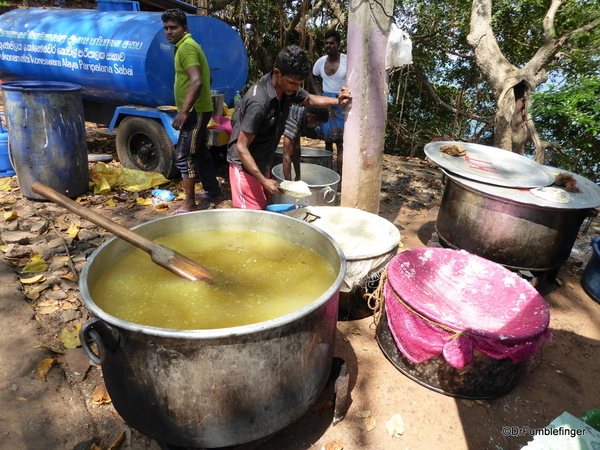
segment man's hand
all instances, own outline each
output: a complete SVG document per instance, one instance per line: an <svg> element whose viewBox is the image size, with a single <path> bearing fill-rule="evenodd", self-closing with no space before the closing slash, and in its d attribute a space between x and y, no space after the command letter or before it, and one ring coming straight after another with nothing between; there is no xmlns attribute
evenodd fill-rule
<svg viewBox="0 0 600 450"><path fill-rule="evenodd" d="M188 113L183 111L179 113L178 113L172 123L173 128L179 131L187 119L188 115Z"/></svg>
<svg viewBox="0 0 600 450"><path fill-rule="evenodd" d="M348 88L349 87L343 86L340 92L338 99L339 99L339 103L341 106L345 106L349 104L352 100L352 96Z"/></svg>
<svg viewBox="0 0 600 450"><path fill-rule="evenodd" d="M279 184L276 180L272 179L265 178L261 183L265 190L271 194L275 194L280 193L279 188Z"/></svg>

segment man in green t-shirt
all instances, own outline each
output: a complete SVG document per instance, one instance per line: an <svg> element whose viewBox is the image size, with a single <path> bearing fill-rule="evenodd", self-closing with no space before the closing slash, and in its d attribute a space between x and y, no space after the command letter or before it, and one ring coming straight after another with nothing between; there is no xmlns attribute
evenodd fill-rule
<svg viewBox="0 0 600 450"><path fill-rule="evenodd" d="M178 9L170 9L161 15L167 40L175 46L174 51L175 76L174 93L178 113L171 126L180 132L179 140L176 147L176 165L180 172L185 195L185 201L183 207L175 212L175 214L197 210L195 195L195 182L198 177L206 193L200 197L210 201L218 201L222 199L222 193L217 180L212 156L206 144L207 127L212 114L212 104L210 88L210 75L208 63L203 51L188 32L186 13Z"/></svg>

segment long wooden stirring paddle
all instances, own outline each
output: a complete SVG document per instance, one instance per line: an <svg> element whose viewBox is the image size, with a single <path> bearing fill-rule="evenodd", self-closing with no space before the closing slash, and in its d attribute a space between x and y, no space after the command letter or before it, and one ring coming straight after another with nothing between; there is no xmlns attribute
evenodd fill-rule
<svg viewBox="0 0 600 450"><path fill-rule="evenodd" d="M83 207L76 202L51 188L39 182L35 182L31 186L32 191L61 206L75 214L97 225L129 243L141 249L149 254L153 262L181 277L193 281L202 281L212 283L212 274L210 270L194 261L170 248L152 241L113 221L94 211Z"/></svg>

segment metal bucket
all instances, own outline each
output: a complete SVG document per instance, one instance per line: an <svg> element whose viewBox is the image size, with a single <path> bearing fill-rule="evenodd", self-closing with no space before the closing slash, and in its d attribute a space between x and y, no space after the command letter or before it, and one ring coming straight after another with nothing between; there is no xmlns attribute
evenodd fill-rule
<svg viewBox="0 0 600 450"><path fill-rule="evenodd" d="M335 206L338 195L337 193L340 181L340 176L333 170L318 165L312 164L301 163L301 179L308 184L312 195L300 198L279 194L271 194L270 201L271 204L295 204L303 206ZM272 174L279 183L285 180L283 174L283 165L279 164L272 168ZM292 179L296 174L292 166Z"/></svg>
<svg viewBox="0 0 600 450"><path fill-rule="evenodd" d="M319 165L327 168L332 169L333 156L333 152L327 150L307 147L301 147L301 157L300 159L301 163L305 163ZM281 164L283 161L283 147L279 146L275 152L274 165Z"/></svg>
<svg viewBox="0 0 600 450"><path fill-rule="evenodd" d="M340 248L332 238L310 224L278 213L234 209L202 211L155 220L134 228L136 232L151 239L186 231L220 229L239 229L260 231L276 235L313 249L325 258L338 275L333 285L320 297L307 306L287 315L261 323L237 327L206 330L175 330L145 326L121 320L106 313L95 304L90 292L107 268L133 248L125 242L115 238L102 245L91 257L83 270L80 285L85 305L94 317L81 328L81 340L89 357L102 366L105 384L117 411L130 426L161 443L174 446L198 448L219 448L253 441L266 436L284 427L304 414L324 389L332 364L340 284L345 276L346 262ZM86 342L91 338L98 344L99 356L93 353Z"/></svg>
<svg viewBox="0 0 600 450"><path fill-rule="evenodd" d="M212 102L213 112L212 117L223 117L223 107L225 96L225 92L215 90L211 90L211 98Z"/></svg>
<svg viewBox="0 0 600 450"><path fill-rule="evenodd" d="M1 85L4 105L9 131L9 144L13 162L22 194L29 198L41 200L45 198L31 191L30 186L38 181L69 197L75 197L86 192L88 188L88 163L84 114L80 86L71 83L53 82L23 81L25 82L8 82Z"/></svg>

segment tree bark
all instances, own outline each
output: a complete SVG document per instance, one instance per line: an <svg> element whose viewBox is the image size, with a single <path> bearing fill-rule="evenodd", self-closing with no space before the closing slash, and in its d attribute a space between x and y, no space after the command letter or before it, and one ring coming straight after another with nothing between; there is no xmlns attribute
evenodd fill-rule
<svg viewBox="0 0 600 450"><path fill-rule="evenodd" d="M348 20L348 53L347 84L353 96L352 106L347 116L344 134L344 160L342 182L342 206L356 208L377 214L379 210L382 169L388 94L388 75L385 69L386 46L391 24L391 15L393 11L393 0L380 0L375 3L365 0L350 0Z"/></svg>
<svg viewBox="0 0 600 450"><path fill-rule="evenodd" d="M552 0L543 22L545 37L543 44L529 62L524 67L519 68L511 64L502 53L495 38L491 24L492 12L492 0L473 0L471 14L470 32L466 40L474 51L476 63L489 83L497 103L497 108L494 120L494 146L522 154L528 141L533 141L536 149L536 159L543 159L543 149L532 120L528 113L530 102L530 94L541 84L547 80L546 68L558 52L574 34L588 31L600 25L600 18L557 39L554 25L556 12L566 0Z"/></svg>

